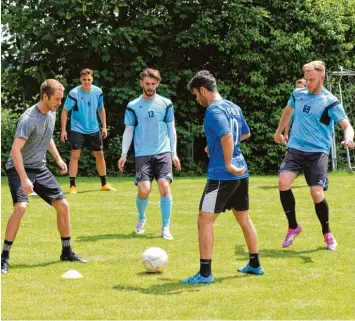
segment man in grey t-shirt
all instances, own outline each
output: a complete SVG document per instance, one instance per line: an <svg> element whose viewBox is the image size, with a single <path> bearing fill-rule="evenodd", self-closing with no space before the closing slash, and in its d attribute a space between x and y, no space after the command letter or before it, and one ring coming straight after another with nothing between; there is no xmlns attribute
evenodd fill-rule
<svg viewBox="0 0 355 321"><path fill-rule="evenodd" d="M47 79L41 84L40 91L40 102L26 110L19 120L15 137L7 164L7 175L14 206L13 212L8 222L5 235L4 247L1 256L1 274L9 273L9 253L20 225L21 220L26 211L29 200L28 195L35 192L44 200L55 208L57 213L57 224L62 242L62 253L60 257L61 261L77 261L85 264L87 261L81 258L72 250L70 242L71 232L69 205L65 199L65 195L59 186L55 178L46 166L46 156L47 150L51 153L60 169L63 175L67 172L67 166L60 156L52 137L55 125L56 111L60 105L63 97L64 87L57 81L53 79Z"/></svg>

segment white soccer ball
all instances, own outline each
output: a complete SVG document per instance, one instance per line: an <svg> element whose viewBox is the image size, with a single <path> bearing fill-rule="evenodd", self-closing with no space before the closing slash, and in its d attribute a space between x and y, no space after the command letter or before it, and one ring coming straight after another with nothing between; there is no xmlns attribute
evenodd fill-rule
<svg viewBox="0 0 355 321"><path fill-rule="evenodd" d="M166 251L158 247L150 247L143 252L142 257L143 264L147 270L147 271L152 272L161 272L166 265L168 261L168 255Z"/></svg>

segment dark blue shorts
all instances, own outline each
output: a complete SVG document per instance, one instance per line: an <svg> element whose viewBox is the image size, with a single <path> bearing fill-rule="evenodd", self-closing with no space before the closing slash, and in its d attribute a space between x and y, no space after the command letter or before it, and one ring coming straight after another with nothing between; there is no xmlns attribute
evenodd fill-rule
<svg viewBox="0 0 355 321"><path fill-rule="evenodd" d="M151 181L155 178L158 182L159 179L165 178L173 180L172 167L172 161L171 154L172 153L169 152L151 156L139 156L135 158L135 167L136 171L135 182L136 186L140 181Z"/></svg>
<svg viewBox="0 0 355 321"><path fill-rule="evenodd" d="M98 132L90 134L85 134L78 132L74 131L70 131L68 134L68 139L71 144L71 149L74 150L80 150L86 147L93 151L102 151L103 149L103 142L102 137L100 132Z"/></svg>
<svg viewBox="0 0 355 321"><path fill-rule="evenodd" d="M36 193L44 200L51 205L53 200L60 200L65 198L65 196L52 173L46 167L42 169L32 169L26 168L26 173L28 177L33 184L33 188ZM10 190L14 204L18 202L29 202L29 196L23 192L20 178L15 168L7 169L7 174Z"/></svg>
<svg viewBox="0 0 355 321"><path fill-rule="evenodd" d="M296 173L298 175L303 171L308 186L323 186L324 191L328 189L328 178L327 174L328 162L328 156L326 153L318 152L305 152L297 150L292 148L288 148L285 156L280 168L279 172L288 171Z"/></svg>

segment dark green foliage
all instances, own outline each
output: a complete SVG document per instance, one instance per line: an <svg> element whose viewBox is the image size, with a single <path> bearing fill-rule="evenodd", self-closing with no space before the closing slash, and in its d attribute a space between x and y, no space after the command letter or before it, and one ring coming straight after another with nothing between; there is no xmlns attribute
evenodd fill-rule
<svg viewBox="0 0 355 321"><path fill-rule="evenodd" d="M273 135L281 113L293 88L296 79L302 76L302 65L311 60L322 58L333 71L341 65L347 68L354 68L355 20L355 0L256 1L244 0L213 1L209 0L145 1L131 0L110 1L59 0L35 2L26 0L12 1L2 1L2 21L5 39L2 45L3 75L3 107L21 112L38 98L39 85L44 78L54 77L62 81L68 90L79 84L79 70L87 66L95 70L95 84L103 88L108 117L109 135L105 151L108 168L113 175L120 152L120 141L124 129L123 117L126 104L141 93L138 80L139 72L148 65L160 69L163 79L158 93L171 98L174 103L178 135L178 153L181 158L184 174L204 172L208 160L203 150L205 143L203 136L203 112L186 89L186 84L195 72L202 69L208 69L217 77L220 92L227 98L241 106L251 129L252 137L242 145L252 173L275 173L285 150L273 142ZM96 175L93 156L84 154L80 163L80 175ZM69 145L58 144L64 158L69 159ZM128 166L129 172L134 169L131 162Z"/></svg>

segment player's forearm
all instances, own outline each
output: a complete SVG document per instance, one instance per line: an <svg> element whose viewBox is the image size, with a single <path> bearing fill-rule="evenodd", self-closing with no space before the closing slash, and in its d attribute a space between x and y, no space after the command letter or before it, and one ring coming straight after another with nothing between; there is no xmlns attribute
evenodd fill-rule
<svg viewBox="0 0 355 321"><path fill-rule="evenodd" d="M61 157L56 147L55 143L53 139L51 139L48 149L48 150L54 158L57 161L61 159Z"/></svg>
<svg viewBox="0 0 355 321"><path fill-rule="evenodd" d="M251 137L251 133L250 132L247 134L243 134L241 137L240 141L242 141Z"/></svg>
<svg viewBox="0 0 355 321"><path fill-rule="evenodd" d="M129 149L133 139L134 127L132 126L126 126L123 136L122 141L122 155L127 155Z"/></svg>
<svg viewBox="0 0 355 321"><path fill-rule="evenodd" d="M287 106L286 107L284 110L280 119L279 125L276 131L281 133L288 123L290 122L292 114L293 114L293 109L291 107Z"/></svg>
<svg viewBox="0 0 355 321"><path fill-rule="evenodd" d="M66 128L68 116L68 112L64 107L61 114L61 131L64 132L66 131Z"/></svg>
<svg viewBox="0 0 355 321"><path fill-rule="evenodd" d="M221 138L221 143L224 156L225 166L228 170L231 167L232 163L232 159L233 155L234 147L233 137L232 134L227 134Z"/></svg>
<svg viewBox="0 0 355 321"><path fill-rule="evenodd" d="M23 159L21 151L19 148L13 146L11 150L11 156L13 160L14 166L21 179L21 180L26 179L27 179L27 175L24 166Z"/></svg>
<svg viewBox="0 0 355 321"><path fill-rule="evenodd" d="M349 124L344 130L344 139L347 140L354 141L354 131L353 127Z"/></svg>
<svg viewBox="0 0 355 321"><path fill-rule="evenodd" d="M105 108L103 107L99 110L100 120L103 128L107 128L106 121L106 115Z"/></svg>
<svg viewBox="0 0 355 321"><path fill-rule="evenodd" d="M168 128L168 134L170 139L170 143L172 155L176 155L177 153L177 138L175 126L175 122L174 121L167 124Z"/></svg>

